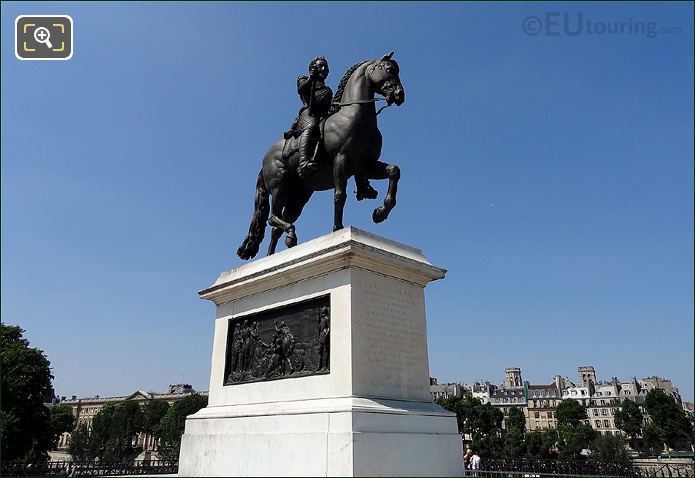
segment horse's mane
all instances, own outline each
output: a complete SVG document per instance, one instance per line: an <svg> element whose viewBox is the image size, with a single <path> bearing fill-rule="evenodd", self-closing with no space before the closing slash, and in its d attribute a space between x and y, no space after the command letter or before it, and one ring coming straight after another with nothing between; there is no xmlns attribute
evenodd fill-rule
<svg viewBox="0 0 695 478"><path fill-rule="evenodd" d="M355 64L347 70L339 83L336 91L333 98L334 103L339 103L342 99L346 85L355 70L370 60L365 60L359 62ZM333 104L329 111L329 115L332 115L340 110L340 106L336 104Z"/></svg>

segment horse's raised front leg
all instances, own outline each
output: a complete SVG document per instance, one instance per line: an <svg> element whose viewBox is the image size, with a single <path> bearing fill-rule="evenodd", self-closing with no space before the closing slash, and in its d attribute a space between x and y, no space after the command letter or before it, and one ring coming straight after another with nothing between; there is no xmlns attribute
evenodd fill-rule
<svg viewBox="0 0 695 478"><path fill-rule="evenodd" d="M344 206L347 198L347 184L346 161L346 156L343 154L338 154L335 159L333 168L334 190L334 221L333 232L344 228L343 221Z"/></svg>
<svg viewBox="0 0 695 478"><path fill-rule="evenodd" d="M398 166L378 161L367 171L369 179L384 179L388 178L389 182L388 189L384 199L384 204L374 209L372 218L375 223L379 223L385 220L396 204L396 199L398 186L398 182L400 178L400 170Z"/></svg>

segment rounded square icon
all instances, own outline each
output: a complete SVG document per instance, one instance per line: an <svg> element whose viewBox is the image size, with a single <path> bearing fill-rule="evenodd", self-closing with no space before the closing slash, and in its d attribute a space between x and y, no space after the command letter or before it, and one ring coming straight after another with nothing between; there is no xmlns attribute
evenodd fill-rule
<svg viewBox="0 0 695 478"><path fill-rule="evenodd" d="M21 60L67 60L71 58L73 53L73 19L67 15L21 15L16 18L15 25L15 56Z"/></svg>

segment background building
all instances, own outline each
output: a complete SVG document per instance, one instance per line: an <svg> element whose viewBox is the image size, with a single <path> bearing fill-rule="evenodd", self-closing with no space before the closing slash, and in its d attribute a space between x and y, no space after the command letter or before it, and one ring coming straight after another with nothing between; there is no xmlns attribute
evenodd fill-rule
<svg viewBox="0 0 695 478"><path fill-rule="evenodd" d="M188 395L196 393L207 396L208 392L196 392L189 384L175 384L169 386L168 392L164 393L146 392L139 390L127 396L105 397L96 396L84 398L73 396L69 399L64 396L59 399L58 403L71 406L75 420L75 426L86 425L89 430L94 417L103 406L107 404L116 405L125 401L139 401L141 406L147 402L155 399L167 401L170 405L176 401ZM157 444L152 436L141 433L138 437L136 445L147 451L156 450ZM59 450L65 450L69 445L70 433L65 432L59 438L57 446Z"/></svg>

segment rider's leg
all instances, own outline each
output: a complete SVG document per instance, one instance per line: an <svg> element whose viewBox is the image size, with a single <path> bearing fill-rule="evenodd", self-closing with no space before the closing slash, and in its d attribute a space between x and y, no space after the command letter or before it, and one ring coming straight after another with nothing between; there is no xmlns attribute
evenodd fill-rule
<svg viewBox="0 0 695 478"><path fill-rule="evenodd" d="M318 138L318 119L310 115L306 121L302 133L299 138L299 158L298 173L301 178L312 176L317 171L318 167L314 153Z"/></svg>
<svg viewBox="0 0 695 478"><path fill-rule="evenodd" d="M358 202L364 199L376 199L378 196L378 191L373 188L369 182L368 178L364 176L360 175L355 175L355 182L357 189L356 194Z"/></svg>

